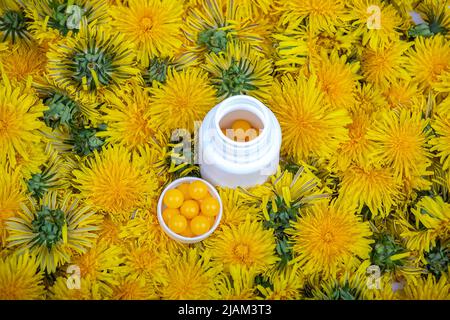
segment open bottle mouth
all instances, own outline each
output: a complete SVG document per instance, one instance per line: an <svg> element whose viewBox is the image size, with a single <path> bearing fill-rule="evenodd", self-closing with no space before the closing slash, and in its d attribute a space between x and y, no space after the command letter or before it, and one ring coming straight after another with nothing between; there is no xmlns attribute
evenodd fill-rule
<svg viewBox="0 0 450 320"><path fill-rule="evenodd" d="M216 114L215 123L215 128L222 139L228 143L238 146L246 146L256 144L266 136L267 127L265 117L256 99L245 96L236 96L224 102L221 106ZM241 119L251 125L249 129L233 129L233 124Z"/></svg>

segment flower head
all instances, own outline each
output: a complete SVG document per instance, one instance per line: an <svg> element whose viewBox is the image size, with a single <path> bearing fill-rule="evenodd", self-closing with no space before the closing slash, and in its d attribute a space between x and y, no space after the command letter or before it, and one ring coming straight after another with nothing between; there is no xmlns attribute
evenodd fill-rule
<svg viewBox="0 0 450 320"><path fill-rule="evenodd" d="M80 190L81 194L86 201L97 209L110 214L114 217L120 219L129 219L133 210L145 201L147 197L154 197L157 186L155 177L153 171L148 171L137 154L131 152L120 146L106 148L100 153L94 151L94 157L86 161L79 170L74 171L75 181L75 187Z"/></svg>
<svg viewBox="0 0 450 320"><path fill-rule="evenodd" d="M71 261L71 256L75 253L84 253L93 243L96 235L93 231L97 231L101 220L89 207L85 206L73 195L69 193L64 194L60 200L56 192L49 192L43 197L41 205L33 199L29 199L29 203L21 205L21 211L15 217L11 217L6 224L9 235L7 239L8 246L15 248L21 252L28 250L38 258L41 270L45 270L49 272L55 272L56 268L65 263Z"/></svg>
<svg viewBox="0 0 450 320"><path fill-rule="evenodd" d="M34 257L26 252L22 254L14 253L4 258L0 257L0 300L30 300L43 299L45 295L45 291L43 283L43 273L41 269L39 272L39 261Z"/></svg>
<svg viewBox="0 0 450 320"><path fill-rule="evenodd" d="M348 140L348 130L346 126L351 123L351 119L345 109L332 109L324 100L323 94L319 91L317 82L315 76L307 80L301 76L296 79L290 76L286 76L279 82L275 82L272 89L272 93L269 105L279 120L283 136L282 151L286 154L291 156L298 161L306 159L311 156L327 158L337 150L340 144Z"/></svg>
<svg viewBox="0 0 450 320"><path fill-rule="evenodd" d="M79 31L75 37L66 37L52 45L47 55L48 59L48 68L49 74L55 81L60 86L76 90L81 90L85 92L94 92L101 88L117 88L127 80L138 73L139 71L135 66L135 55L130 44L126 40L124 34L113 33L103 28L95 28L87 24L86 18L84 19Z"/></svg>
<svg viewBox="0 0 450 320"><path fill-rule="evenodd" d="M157 86L150 89L151 95L150 115L152 116L153 120L157 127L169 132L176 129L182 129L193 130L195 121L201 121L206 114L216 103L216 91L208 82L207 74L200 69L195 68L191 68L180 72L174 70L169 73L166 82L161 86Z"/></svg>
<svg viewBox="0 0 450 320"><path fill-rule="evenodd" d="M104 115L102 119L107 125L107 129L98 133L97 136L106 138L106 142L124 146L131 150L135 150L137 147L144 146L149 144L155 131L154 126L150 116L150 95L148 91L136 84L127 87L123 86L113 93L109 92L105 94L105 100L108 106L103 108Z"/></svg>
<svg viewBox="0 0 450 320"><path fill-rule="evenodd" d="M0 235L0 248L4 247L6 243L5 242L7 236L6 223L7 219L13 217L19 212L20 208L20 203L25 199L23 190L23 186L20 180L20 174L19 170L12 170L4 165L0 165Z"/></svg>
<svg viewBox="0 0 450 320"><path fill-rule="evenodd" d="M219 54L212 52L206 56L206 62L202 67L210 73L212 82L218 90L218 96L223 98L241 94L249 95L264 100L268 99L269 91L272 81L271 73L272 69L271 63L267 58L257 56L249 45L238 42L232 42L227 45L226 52Z"/></svg>
<svg viewBox="0 0 450 320"><path fill-rule="evenodd" d="M181 31L183 7L181 2L177 0L130 0L125 4L119 4L116 6L112 6L110 12L113 19L112 22L115 32L121 33L135 45L135 51L138 58L144 66L148 65L150 57L155 56L172 56L174 52L182 43L179 37Z"/></svg>
<svg viewBox="0 0 450 320"><path fill-rule="evenodd" d="M28 90L23 89L19 86L12 86L5 74L3 80L0 84L0 148L2 151L0 154L0 162L4 163L8 161L12 167L16 167L18 157L22 157L26 161L30 159L30 154L27 149L38 143L43 139L38 130L43 129L43 124L39 119L43 114L45 107L39 99Z"/></svg>
<svg viewBox="0 0 450 320"><path fill-rule="evenodd" d="M401 179L406 179L413 185L420 184L421 177L428 174L427 169L430 163L430 155L427 144L428 128L427 130L428 121L423 119L419 112L410 112L406 110L402 110L398 113L391 111L386 111L382 113L369 130L367 134L368 139L372 140L377 144L373 156L378 161L393 168L395 175Z"/></svg>
<svg viewBox="0 0 450 320"><path fill-rule="evenodd" d="M207 247L211 249L212 258L216 261L222 263L227 270L231 266L236 265L249 268L254 267L259 270L263 270L275 263L277 259L274 254L275 252L275 242L273 236L273 232L268 230L264 230L261 223L248 221L238 226L223 227L213 238L207 242Z"/></svg>
<svg viewBox="0 0 450 320"><path fill-rule="evenodd" d="M370 244L374 241L370 240L371 234L368 222L362 222L360 217L356 215L354 206L345 202L339 202L335 201L330 204L323 202L318 203L301 211L301 216L295 224L291 231L293 239L293 249L295 256L295 261L297 261L305 274L320 273L327 277L335 276L338 271L346 268L350 268L354 263L353 259L357 257L361 259L367 259L371 250Z"/></svg>
<svg viewBox="0 0 450 320"><path fill-rule="evenodd" d="M416 38L414 49L410 49L408 60L408 68L413 76L415 81L419 84L421 89L428 89L435 85L440 85L439 81L439 77L450 70L450 49L447 41L443 36L440 35L429 38L420 37Z"/></svg>
<svg viewBox="0 0 450 320"><path fill-rule="evenodd" d="M215 297L215 289L214 285L217 276L222 269L211 262L209 253L205 252L202 254L196 249L187 249L177 253L173 252L167 265L168 279L167 285L162 288L162 295L163 299L178 300L192 299L190 300L209 299Z"/></svg>

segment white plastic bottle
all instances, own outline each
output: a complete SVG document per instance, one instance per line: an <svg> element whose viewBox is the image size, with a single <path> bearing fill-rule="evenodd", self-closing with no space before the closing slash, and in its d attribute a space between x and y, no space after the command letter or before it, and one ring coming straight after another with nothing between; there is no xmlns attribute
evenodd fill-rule
<svg viewBox="0 0 450 320"><path fill-rule="evenodd" d="M281 128L274 114L260 101L250 96L238 95L226 99L209 111L203 121L199 131L199 146L198 159L202 177L217 186L232 188L240 186L245 188L264 183L268 177L276 172L278 166L281 143ZM247 142L238 142L231 139L222 132L222 128L230 128L233 122L240 119L248 121L254 129L261 129L260 134L255 138Z"/></svg>

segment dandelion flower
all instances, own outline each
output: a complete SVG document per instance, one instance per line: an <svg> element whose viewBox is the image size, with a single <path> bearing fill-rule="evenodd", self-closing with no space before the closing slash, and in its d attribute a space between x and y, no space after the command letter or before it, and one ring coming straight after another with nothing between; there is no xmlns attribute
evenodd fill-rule
<svg viewBox="0 0 450 320"><path fill-rule="evenodd" d="M205 251L202 256L197 249L187 249L180 252L171 254L170 260L167 266L168 280L167 285L162 288L162 298L173 300L202 300L214 298L215 290L214 284L217 276L221 272L221 268L213 264L210 259L209 254Z"/></svg>
<svg viewBox="0 0 450 320"><path fill-rule="evenodd" d="M440 157L443 166L443 170L447 170L450 166L450 117L448 112L450 111L450 102L447 108L441 108L440 112L436 114L434 121L431 124L436 134L436 136L430 139L430 144L433 146L430 151L436 151L438 152L437 156Z"/></svg>
<svg viewBox="0 0 450 320"><path fill-rule="evenodd" d="M30 75L35 81L39 81L42 75L45 71L46 59L44 50L36 45L31 46L21 45L15 45L9 52L2 55L0 55L0 63L3 63L4 70L9 79L20 82L25 82Z"/></svg>
<svg viewBox="0 0 450 320"><path fill-rule="evenodd" d="M95 151L93 158L89 159L83 164L79 170L74 171L75 181L75 187L80 190L81 194L93 207L106 213L112 214L113 217L121 219L129 219L133 210L140 204L143 204L147 197L153 197L157 188L154 173L145 169L142 164L141 160L137 154L128 151L122 147L117 146L104 149L101 153Z"/></svg>
<svg viewBox="0 0 450 320"><path fill-rule="evenodd" d="M253 12L251 6L258 5L257 1L240 0L236 1L222 0L201 0L198 5L188 9L186 15L186 21L183 27L183 31L187 41L188 55L194 55L199 62L204 61L204 55L212 52L218 54L221 52L225 52L229 43L236 40L249 45L258 52L263 51L264 42L270 33L263 17ZM268 0L261 0L258 2L264 2Z"/></svg>
<svg viewBox="0 0 450 320"><path fill-rule="evenodd" d="M271 5L273 1L271 0L235 0L236 5L243 10L244 13L249 15L253 13L254 14L260 11L264 14L268 14L269 11L271 7ZM226 0L222 0L222 2L228 1Z"/></svg>
<svg viewBox="0 0 450 320"><path fill-rule="evenodd" d="M43 123L39 119L43 114L45 107L35 95L22 89L19 86L13 87L5 75L0 83L0 148L2 151L0 154L0 162L5 163L6 159L14 168L17 163L16 156L22 157L29 161L30 155L27 151L27 147L34 143L39 143L42 137L38 131L43 127Z"/></svg>
<svg viewBox="0 0 450 320"><path fill-rule="evenodd" d="M79 170L74 171L75 181L75 187L81 192L81 196L86 199L86 201L97 209L110 214L115 218L124 219L129 219L133 210L145 201L146 197L153 197L157 187L153 172L150 172L143 167L137 154L128 151L122 147L116 146L104 149L101 153L94 151L94 156L83 164Z"/></svg>
<svg viewBox="0 0 450 320"><path fill-rule="evenodd" d="M57 85L55 81L47 76L45 78L41 83L33 83L39 96L43 101L44 105L48 106L48 110L44 111L44 115L43 119L47 127L54 129L61 127L59 126L71 127L76 126L79 122L83 122L97 124L99 120L98 103L94 94L84 94L72 88L68 87L63 88Z"/></svg>
<svg viewBox="0 0 450 320"><path fill-rule="evenodd" d="M249 220L238 226L224 227L218 232L216 236L205 245L212 250L212 256L214 260L223 264L225 269L228 270L232 264L249 268L254 266L258 270L263 270L278 261L275 255L275 243L272 231L264 230L261 223Z"/></svg>
<svg viewBox="0 0 450 320"><path fill-rule="evenodd" d="M412 250L427 251L436 246L436 241L441 238L444 242L449 239L450 225L450 204L446 203L441 197L430 198L432 197L423 197L417 204L415 208L411 210L414 217L423 227L419 229L407 223L407 230L401 233L401 237L406 239L406 245L408 249Z"/></svg>
<svg viewBox="0 0 450 320"><path fill-rule="evenodd" d="M378 215L387 216L390 212L391 208L399 201L401 192L400 185L395 177L391 167L383 168L352 166L343 173L339 191L340 197L354 204L358 207L359 212L365 204L373 215Z"/></svg>
<svg viewBox="0 0 450 320"><path fill-rule="evenodd" d="M352 115L353 122L348 125L348 132L350 140L349 140L342 144L335 157L338 170L345 170L352 164L362 165L363 166L369 164L369 156L373 151L375 147L373 142L367 139L366 135L371 123L371 118L363 112L359 112Z"/></svg>
<svg viewBox="0 0 450 320"><path fill-rule="evenodd" d="M112 24L116 32L120 32L135 45L137 56L144 66L148 65L150 57L159 55L164 56L172 56L175 49L182 45L180 39L182 20L183 7L181 2L177 0L130 0L125 4L121 4L111 7L110 13L113 19Z"/></svg>
<svg viewBox="0 0 450 320"><path fill-rule="evenodd" d="M392 110L397 108L402 109L406 109L411 111L415 110L415 106L420 105L423 95L421 91L417 88L417 84L415 84L409 81L397 81L392 83L384 90L383 94Z"/></svg>
<svg viewBox="0 0 450 320"><path fill-rule="evenodd" d="M100 293L100 288L99 283L88 278L80 277L79 282L79 288L74 287L77 283L71 284L73 285L68 285L70 279L63 277L58 277L52 287L49 288L49 299L54 300L99 300L110 297L105 296Z"/></svg>
<svg viewBox="0 0 450 320"><path fill-rule="evenodd" d="M83 19L80 30L75 37L67 37L51 45L49 52L47 52L48 63L47 67L50 75L60 87L86 92L95 92L99 89L104 88L117 88L127 80L132 77L138 74L139 70L135 66L135 56L132 50L132 46L126 41L124 34L112 33L100 27L96 28L88 25L86 19Z"/></svg>
<svg viewBox="0 0 450 320"><path fill-rule="evenodd" d="M162 284L166 284L166 276L165 263L168 257L166 253L165 253L161 244L155 241L146 241L137 245L132 243L124 248L124 253L127 267L130 269L130 273L136 273L146 278L149 283L160 285Z"/></svg>
<svg viewBox="0 0 450 320"><path fill-rule="evenodd" d="M387 108L388 104L385 97L383 95L381 90L371 84L366 84L362 85L359 85L355 93L355 100L354 104L349 111L355 113L364 113L369 116L371 116L377 112L386 108Z"/></svg>
<svg viewBox="0 0 450 320"><path fill-rule="evenodd" d="M371 249L370 244L374 241L369 239L372 235L368 222L362 222L360 217L356 215L354 206L345 202L338 202L336 201L329 204L325 202L320 202L301 211L301 215L291 230L293 242L294 261L298 263L305 275L317 273L323 274L326 277L334 277L338 271L344 268L350 268L352 265L351 261L356 257L363 259L368 259Z"/></svg>
<svg viewBox="0 0 450 320"><path fill-rule="evenodd" d="M413 300L450 300L450 284L448 280L447 276L442 276L438 281L432 274L428 274L425 280L423 277L418 277L413 279L409 278L401 296L402 299Z"/></svg>
<svg viewBox="0 0 450 320"><path fill-rule="evenodd" d="M338 26L344 25L349 18L345 6L345 2L341 0L336 1L332 0L296 0L292 1L287 1L283 3L282 9L286 11L282 19L283 22L295 22L307 19L307 24L310 26L311 30L324 30L335 31Z"/></svg>
<svg viewBox="0 0 450 320"><path fill-rule="evenodd" d="M370 292L367 285L367 280L358 273L348 274L350 273L346 273L338 278L330 279L320 284L315 288L313 290L313 295L315 299L326 300L368 300Z"/></svg>
<svg viewBox="0 0 450 320"><path fill-rule="evenodd" d="M377 146L373 157L382 163L393 168L395 175L401 179L406 179L415 184L420 182L414 180L418 177L428 175L427 169L430 164L430 154L427 145L427 129L428 121L423 119L419 112L412 113L406 110L402 110L398 113L391 111L386 111L382 113L369 130L367 134L368 139L376 142Z"/></svg>
<svg viewBox="0 0 450 320"><path fill-rule="evenodd" d="M362 34L362 45L368 45L372 48L377 48L387 44L394 40L398 40L400 36L401 19L396 10L392 5L383 3L379 0L353 0L348 5L351 9L351 20L355 21L351 24L357 27L358 32Z"/></svg>
<svg viewBox="0 0 450 320"><path fill-rule="evenodd" d="M28 28L30 21L26 16L22 2L18 0L5 0L0 3L0 38L2 42L7 40L13 44L18 43L24 43L28 44L32 41L32 37L29 32Z"/></svg>
<svg viewBox="0 0 450 320"><path fill-rule="evenodd" d="M361 59L361 66L362 72L366 80L382 88L388 88L393 83L402 79L409 79L409 74L406 68L407 59L405 53L409 47L409 43L400 41L396 41L386 45L373 48L367 48L363 51Z"/></svg>
<svg viewBox="0 0 450 320"><path fill-rule="evenodd" d="M191 68L187 70L179 72L175 71L169 72L167 80L163 86L150 88L151 96L150 115L157 126L163 130L171 133L172 130L180 128L181 129L193 130L195 121L201 121L208 111L216 104L215 89L209 85L207 74L201 70L196 68Z"/></svg>
<svg viewBox="0 0 450 320"><path fill-rule="evenodd" d="M313 70L317 77L321 91L323 92L325 101L334 108L349 108L354 102L354 91L356 88L358 77L356 74L359 68L359 63L347 63L345 55L340 57L335 50L329 57L323 54Z"/></svg>
<svg viewBox="0 0 450 320"><path fill-rule="evenodd" d="M273 276L271 278L272 286L266 287L259 285L257 287L265 299L272 300L297 300L301 298L301 294L300 292L304 285L304 280L296 264L292 267L289 267L283 270L279 271Z"/></svg>
<svg viewBox="0 0 450 320"><path fill-rule="evenodd" d="M248 269L244 267L235 265L230 267L229 274L221 273L216 282L217 299L226 300L253 300L257 298L254 291L254 283L256 275L256 272L254 268Z"/></svg>
<svg viewBox="0 0 450 320"><path fill-rule="evenodd" d="M279 120L283 136L282 150L284 154L291 156L298 161L305 160L309 157L314 156L327 158L336 151L341 143L345 142L349 139L347 125L351 123L351 119L345 109L333 109L325 103L323 95L319 90L316 78L312 77L307 80L301 76L294 80L291 76L286 76L279 82L275 82L272 89L272 93L269 103L271 109L275 114Z"/></svg>
<svg viewBox="0 0 450 320"><path fill-rule="evenodd" d="M133 84L130 88L123 86L114 92L104 94L107 107L102 109L105 115L101 118L107 125L107 129L98 133L97 136L106 138L106 142L119 145L123 145L129 149L133 150L140 146L148 145L154 133L153 125L150 116L150 96L148 90L141 88L137 84Z"/></svg>
<svg viewBox="0 0 450 320"><path fill-rule="evenodd" d="M158 297L155 291L155 287L152 287L145 278L137 274L133 274L124 277L119 280L119 284L113 288L111 299L116 300L144 300L157 299Z"/></svg>
<svg viewBox="0 0 450 320"><path fill-rule="evenodd" d="M0 248L4 247L7 235L6 224L7 219L13 217L19 212L20 208L20 204L24 199L23 185L21 183L20 174L19 170L12 170L4 165L0 165L0 235Z"/></svg>
<svg viewBox="0 0 450 320"><path fill-rule="evenodd" d="M14 247L19 253L29 249L31 254L36 255L40 264L40 268L49 272L55 272L57 267L69 261L74 252L83 253L92 245L96 235L93 231L98 230L98 226L101 221L89 207L85 206L73 195L69 193L63 194L60 200L56 192L49 192L43 197L41 205L38 205L34 199L29 199L29 204L21 204L21 211L14 217L10 218L6 224L9 235L7 239L8 247Z"/></svg>
<svg viewBox="0 0 450 320"><path fill-rule="evenodd" d="M259 210L256 207L246 204L240 192L236 189L220 188L219 192L223 207L223 214L222 218L221 223L219 227L232 225L237 226L256 215Z"/></svg>
<svg viewBox="0 0 450 320"><path fill-rule="evenodd" d="M109 297L112 293L112 287L118 285L119 283L118 279L125 274L126 271L123 265L124 261L122 250L118 247L113 245L107 245L101 241L98 241L90 250L83 254L78 256L74 256L71 261L71 265L77 265L80 269L80 279L89 279L94 284L95 282L99 295Z"/></svg>
<svg viewBox="0 0 450 320"><path fill-rule="evenodd" d="M417 7L417 12L423 17L424 21L428 23L430 30L433 34L442 34L446 35L450 30L450 10L449 5L447 0L423 0Z"/></svg>
<svg viewBox="0 0 450 320"><path fill-rule="evenodd" d="M211 74L211 81L217 89L219 97L224 98L241 94L249 95L265 101L269 96L269 92L272 81L271 73L272 69L271 62L267 59L256 55L249 45L236 42L232 42L227 45L226 52L221 54L211 53L206 55L206 61L203 68Z"/></svg>
<svg viewBox="0 0 450 320"><path fill-rule="evenodd" d="M109 245L121 245L123 241L120 236L121 231L123 228L123 224L119 221L117 221L108 216L103 219L98 235L102 242L104 242Z"/></svg>
<svg viewBox="0 0 450 320"><path fill-rule="evenodd" d="M438 35L431 38L420 37L416 38L414 49L410 49L408 60L408 69L413 76L415 81L419 84L421 89L428 89L435 85L439 85L439 76L450 70L450 48L446 39L442 35Z"/></svg>
<svg viewBox="0 0 450 320"><path fill-rule="evenodd" d="M81 19L85 18L88 24L93 25L93 24L100 25L107 23L109 20L107 13L108 0L76 0L69 2L62 0L30 0L26 8L27 16L31 20L29 28L32 35L41 43L52 42L79 32Z"/></svg>
<svg viewBox="0 0 450 320"><path fill-rule="evenodd" d="M29 255L27 251L23 254L13 253L5 258L0 257L0 300L30 300L43 299L45 295L45 291L43 281L43 272L39 270L39 263L36 258Z"/></svg>

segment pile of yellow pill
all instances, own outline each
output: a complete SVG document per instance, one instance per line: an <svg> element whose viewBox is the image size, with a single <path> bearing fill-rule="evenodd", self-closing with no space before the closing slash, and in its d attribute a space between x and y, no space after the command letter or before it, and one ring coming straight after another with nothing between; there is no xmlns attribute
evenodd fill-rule
<svg viewBox="0 0 450 320"><path fill-rule="evenodd" d="M198 180L191 183L184 183L173 189L167 190L163 198L163 204L167 207L161 212L165 223L173 232L186 237L192 237L199 236L207 232L211 229L220 210L220 205L218 200L210 194L207 185L203 182Z"/></svg>

